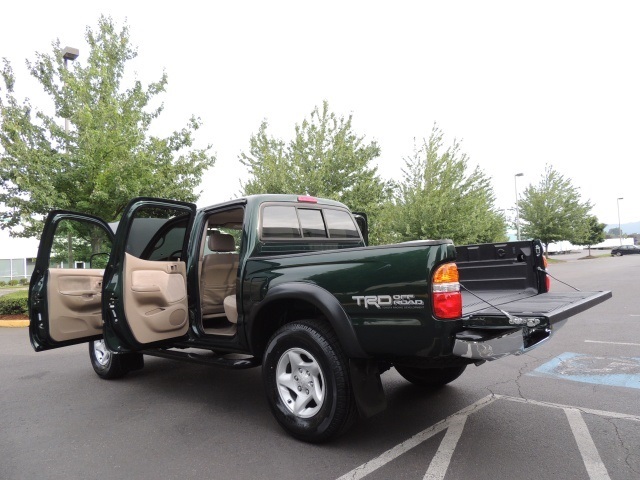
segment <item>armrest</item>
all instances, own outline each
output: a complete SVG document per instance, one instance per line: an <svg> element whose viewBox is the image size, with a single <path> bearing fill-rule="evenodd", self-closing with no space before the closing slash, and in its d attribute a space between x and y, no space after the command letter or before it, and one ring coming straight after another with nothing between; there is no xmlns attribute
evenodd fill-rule
<svg viewBox="0 0 640 480"><path fill-rule="evenodd" d="M142 293L160 292L160 287L152 284L148 285L140 284L142 285L133 285L131 288L133 292Z"/></svg>
<svg viewBox="0 0 640 480"><path fill-rule="evenodd" d="M71 290L67 291L60 291L60 294L64 295L75 296L88 296L97 295L101 294L101 291L97 290Z"/></svg>

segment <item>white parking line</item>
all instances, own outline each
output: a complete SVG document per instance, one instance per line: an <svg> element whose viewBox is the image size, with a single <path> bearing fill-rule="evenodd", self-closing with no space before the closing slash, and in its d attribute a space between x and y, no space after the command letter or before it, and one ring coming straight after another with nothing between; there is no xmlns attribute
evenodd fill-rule
<svg viewBox="0 0 640 480"><path fill-rule="evenodd" d="M467 417L498 400L504 400L524 404L560 409L564 411L577 444L590 479L595 480L606 480L610 478L581 414L589 414L603 417L640 422L640 416L533 400L496 394L492 394L483 398L426 429L387 451L338 478L337 480L356 480L361 479L379 469L391 461L446 429L446 433L424 476L424 480L432 480L443 479L446 474L452 457L458 442L461 437Z"/></svg>
<svg viewBox="0 0 640 480"><path fill-rule="evenodd" d="M424 477L424 480L442 480L446 474L448 468L452 457L465 425L468 415L455 415L450 421L445 436L442 441L437 452L434 456Z"/></svg>
<svg viewBox="0 0 640 480"><path fill-rule="evenodd" d="M481 409L494 402L498 398L494 395L489 395L474 403L415 435L409 439L396 446L370 461L363 464L342 476L337 480L358 480L377 470L406 452L448 428L452 419L462 416L467 416L472 413Z"/></svg>
<svg viewBox="0 0 640 480"><path fill-rule="evenodd" d="M605 466L602 461L586 424L579 410L572 408L565 408L564 411L566 415L590 479L593 480L610 480L610 477Z"/></svg>
<svg viewBox="0 0 640 480"><path fill-rule="evenodd" d="M530 404L532 405L562 409L578 408L581 412L603 417L627 420L640 422L640 416L619 413L573 406L539 401L517 397L506 396L502 395L496 395L496 399L502 399L518 403Z"/></svg>
<svg viewBox="0 0 640 480"><path fill-rule="evenodd" d="M589 340L585 340L585 343L595 343L604 344L619 345L636 346L640 346L640 344L638 343L615 342L603 341Z"/></svg>

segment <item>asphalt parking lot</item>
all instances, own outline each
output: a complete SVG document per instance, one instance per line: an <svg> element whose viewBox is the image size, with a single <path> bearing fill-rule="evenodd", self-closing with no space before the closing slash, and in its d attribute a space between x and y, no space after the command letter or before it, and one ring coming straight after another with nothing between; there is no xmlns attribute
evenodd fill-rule
<svg viewBox="0 0 640 480"><path fill-rule="evenodd" d="M630 257L581 260L562 255L563 262L550 265L553 276L583 290L612 290L614 298L573 318L544 345L524 355L470 368L453 384L433 392L422 391L405 382L393 369L382 376L390 407L374 418L361 421L346 435L327 445L308 445L289 438L273 420L264 397L259 369L235 372L147 357L145 369L117 381L101 381L90 368L86 344L37 354L31 350L26 329L0 329L0 453L0 479L98 478L265 479L390 479L499 479L503 478L640 479L640 304L637 293L640 280L640 258ZM554 281L555 290L570 288Z"/></svg>

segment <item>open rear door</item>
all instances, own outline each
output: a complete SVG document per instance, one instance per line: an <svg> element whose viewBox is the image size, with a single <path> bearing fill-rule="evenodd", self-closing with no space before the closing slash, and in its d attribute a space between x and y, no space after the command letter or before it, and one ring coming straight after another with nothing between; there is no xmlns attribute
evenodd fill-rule
<svg viewBox="0 0 640 480"><path fill-rule="evenodd" d="M369 241L368 234L369 236L368 227L368 218L366 214L361 212L352 212L353 215L362 235L365 245L369 245Z"/></svg>
<svg viewBox="0 0 640 480"><path fill-rule="evenodd" d="M103 329L101 306L104 268L108 261L114 236L109 226L98 217L58 210L48 214L40 243L35 268L31 278L29 293L30 340L34 349L39 351L71 345L101 338Z"/></svg>
<svg viewBox="0 0 640 480"><path fill-rule="evenodd" d="M139 198L131 201L125 210L118 226L110 263L105 273L105 291L103 299L103 308L106 313L104 338L109 349L116 352L126 352L161 347L187 335L189 324L186 267L188 251L187 245L196 208L195 204L152 198Z"/></svg>

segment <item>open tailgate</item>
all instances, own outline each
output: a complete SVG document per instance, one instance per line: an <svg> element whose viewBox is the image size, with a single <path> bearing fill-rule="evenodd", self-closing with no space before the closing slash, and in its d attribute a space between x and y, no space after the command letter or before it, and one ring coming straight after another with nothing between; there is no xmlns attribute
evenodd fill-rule
<svg viewBox="0 0 640 480"><path fill-rule="evenodd" d="M514 317L524 318L537 318L541 320L547 320L540 323L551 325L556 324L568 318L592 307L612 297L611 291L587 292L583 291L553 292L527 296L524 291L515 296L509 295L502 296L495 292L474 292L476 297L468 292L463 292L465 326L482 327L508 326L507 319L500 309ZM488 302L494 306L489 306Z"/></svg>
<svg viewBox="0 0 640 480"><path fill-rule="evenodd" d="M534 294L499 292L485 292L485 296L466 291L463 295L464 310L463 320L464 330L456 334L453 349L454 355L477 361L495 360L511 354L519 355L543 343L569 318L612 297L611 291L591 292L574 291L570 292ZM487 301L495 306L485 306Z"/></svg>

